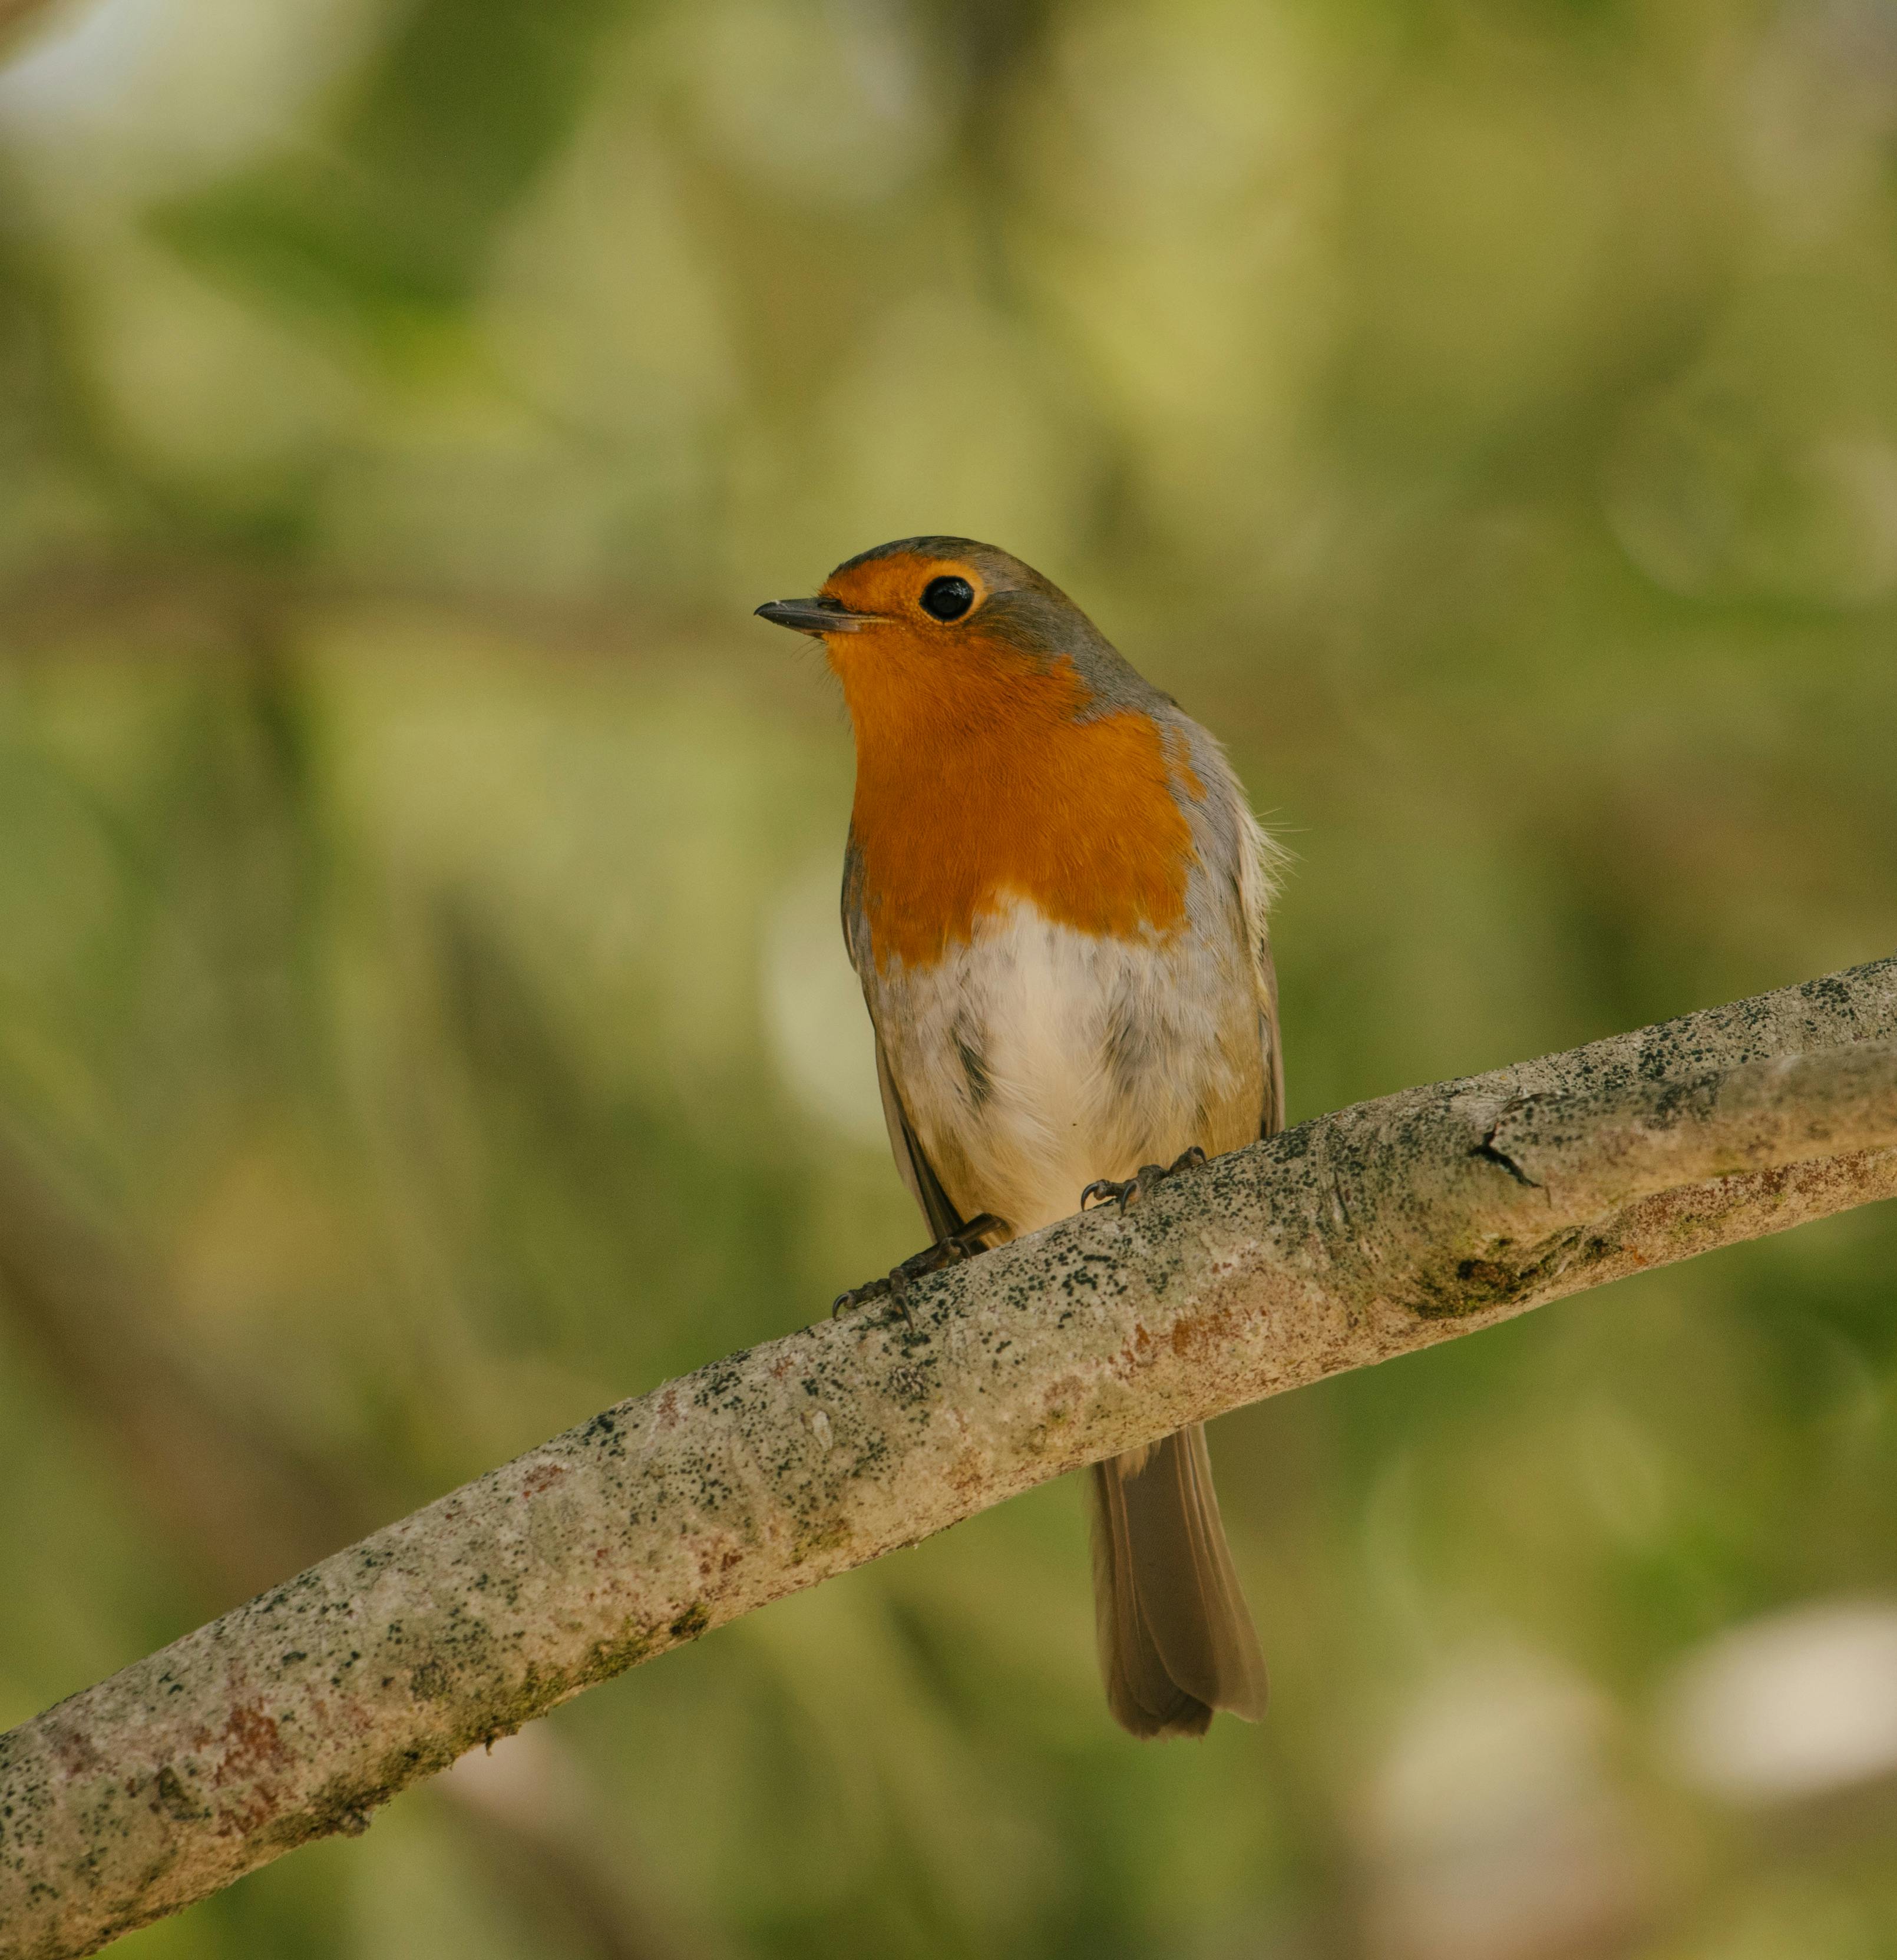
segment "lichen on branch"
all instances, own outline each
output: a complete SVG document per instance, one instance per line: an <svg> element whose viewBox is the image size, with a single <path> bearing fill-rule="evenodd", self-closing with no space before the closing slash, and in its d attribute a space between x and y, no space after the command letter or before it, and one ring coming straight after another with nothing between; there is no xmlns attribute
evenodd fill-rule
<svg viewBox="0 0 1897 1960"><path fill-rule="evenodd" d="M917 1284L909 1319L869 1314L810 1326L615 1406L0 1738L0 1960L61 1960L181 1908L312 1837L356 1831L398 1790L600 1681L744 1613L932 1533L1064 1472L1262 1397L1437 1342L1625 1274L1897 1194L1897 960L1888 960L1485 1076L1415 1090L1319 1118L1170 1182L1130 1211L1079 1216Z"/></svg>

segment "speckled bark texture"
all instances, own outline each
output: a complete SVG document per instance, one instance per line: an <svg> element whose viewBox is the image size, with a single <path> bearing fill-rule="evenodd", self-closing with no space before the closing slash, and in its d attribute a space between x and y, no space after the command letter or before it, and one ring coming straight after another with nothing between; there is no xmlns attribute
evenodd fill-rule
<svg viewBox="0 0 1897 1960"><path fill-rule="evenodd" d="M0 1738L0 1957L76 1955L205 1895L314 1836L357 1830L397 1790L608 1676L770 1601L929 1535L1061 1472L1273 1393L1445 1339L1622 1274L1897 1194L1897 962L1890 960L1488 1076L1412 1091L1323 1118L1173 1181L1132 1211L1074 1218L917 1286L912 1325L879 1309L742 1352L598 1416Z"/></svg>

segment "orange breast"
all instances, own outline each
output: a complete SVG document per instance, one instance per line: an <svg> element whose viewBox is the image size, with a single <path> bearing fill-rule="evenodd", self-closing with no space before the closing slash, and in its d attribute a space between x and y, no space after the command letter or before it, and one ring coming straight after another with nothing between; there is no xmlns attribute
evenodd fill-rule
<svg viewBox="0 0 1897 1960"><path fill-rule="evenodd" d="M829 644L855 724L858 766L853 818L871 945L877 962L927 965L972 937L978 921L1017 896L1031 900L1051 919L1090 934L1166 937L1183 924L1192 838L1171 786L1176 775L1196 791L1182 755L1175 765L1158 726L1144 714L1122 711L1080 721L1087 692L1070 661L1045 670L1025 662L1015 649L970 638L948 660L892 627L834 638Z"/></svg>

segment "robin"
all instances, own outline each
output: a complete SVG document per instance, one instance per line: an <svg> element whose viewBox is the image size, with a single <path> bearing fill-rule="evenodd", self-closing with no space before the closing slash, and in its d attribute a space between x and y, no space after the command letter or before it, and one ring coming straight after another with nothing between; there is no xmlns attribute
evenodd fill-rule
<svg viewBox="0 0 1897 1960"><path fill-rule="evenodd" d="M1156 1181L1280 1128L1283 1087L1265 912L1275 857L1216 740L1133 670L1074 603L1044 577L998 548L961 538L928 536L883 544L839 565L815 598L762 605L760 616L822 640L852 718L858 767L842 890L844 935L874 1025L881 1095L897 1167L924 1214L934 1244L838 1306L902 1292L910 1279L1099 1202L1135 1203ZM1203 1734L1217 1708L1256 1720L1266 1699L1265 1666L1226 1543L1200 1425L1093 1466L1093 1560L1099 1649L1111 1711L1136 1736Z"/></svg>

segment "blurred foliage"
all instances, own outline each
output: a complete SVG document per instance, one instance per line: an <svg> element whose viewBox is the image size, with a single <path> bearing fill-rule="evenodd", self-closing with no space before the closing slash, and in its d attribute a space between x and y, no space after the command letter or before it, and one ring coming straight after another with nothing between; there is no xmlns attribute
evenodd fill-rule
<svg viewBox="0 0 1897 1960"><path fill-rule="evenodd" d="M864 1027L833 924L849 744L820 663L746 616L873 542L926 530L991 536L1041 565L1215 730L1300 861L1277 918L1294 1115L1557 1047L1885 953L1897 942L1897 8L1890 0L558 0L71 1L0 69L0 1113L49 1236L10 1241L0 1328L0 1720L18 1720L231 1603L269 1552L396 1514L624 1393L802 1321L918 1236L877 1132ZM1755 1245L1230 1418L1215 1437L1226 1509L1275 1669L1272 1717L1192 1748L1137 1748L1109 1725L1093 1679L1079 1500L1059 1487L724 1631L569 1707L480 1781L402 1799L363 1841L306 1850L124 1949L142 1955L1155 1954L1302 1960L1872 1960L1897 1925L1889 1778L1793 1790L1719 1775L1677 1739L1676 1684L1733 1631L1792 1605L1897 1596L1897 1225L1875 1213ZM1757 1688L1732 1725L1803 1720Z"/></svg>

